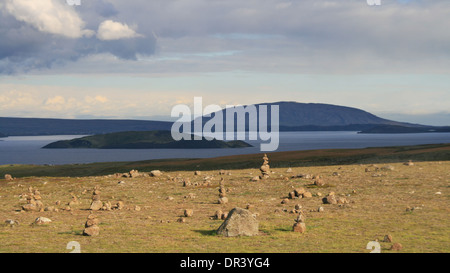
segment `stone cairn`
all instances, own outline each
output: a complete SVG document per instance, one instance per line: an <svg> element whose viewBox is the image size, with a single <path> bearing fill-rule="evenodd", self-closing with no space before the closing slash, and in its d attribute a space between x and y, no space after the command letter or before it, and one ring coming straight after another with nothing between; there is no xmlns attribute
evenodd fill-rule
<svg viewBox="0 0 450 273"><path fill-rule="evenodd" d="M293 231L295 232L304 233L306 230L306 226L305 222L306 218L303 213L303 211L300 211L298 216L295 220L295 224L293 226Z"/></svg>
<svg viewBox="0 0 450 273"><path fill-rule="evenodd" d="M100 192L98 187L96 186L94 189L92 198L92 202L90 206L90 210L95 210L93 211L100 210L103 206L102 200L101 202L100 200Z"/></svg>
<svg viewBox="0 0 450 273"><path fill-rule="evenodd" d="M226 197L227 195L227 190L224 185L224 180L223 177L219 183L220 188L219 189L219 198L218 203L220 204L224 204L228 203L228 198Z"/></svg>
<svg viewBox="0 0 450 273"><path fill-rule="evenodd" d="M42 198L38 189L34 189L30 186L28 189L28 193L24 194L24 195L27 200L27 204L22 207L23 212L24 211L43 211L44 209L44 205L42 202Z"/></svg>
<svg viewBox="0 0 450 273"><path fill-rule="evenodd" d="M87 218L87 220L85 224L85 228L83 231L83 235L88 236L95 236L99 235L100 228L99 227L99 221L94 214L91 213Z"/></svg>
<svg viewBox="0 0 450 273"><path fill-rule="evenodd" d="M265 179L269 178L270 168L269 164L269 159L265 153L263 159L263 164L260 168L261 174L260 179Z"/></svg>

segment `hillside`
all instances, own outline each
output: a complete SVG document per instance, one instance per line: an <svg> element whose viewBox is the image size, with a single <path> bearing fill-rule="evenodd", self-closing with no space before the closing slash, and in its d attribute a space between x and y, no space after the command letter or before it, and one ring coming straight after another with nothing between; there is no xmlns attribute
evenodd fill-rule
<svg viewBox="0 0 450 273"><path fill-rule="evenodd" d="M279 105L279 121L280 131L358 131L370 129L380 125L389 125L409 127L423 127L423 125L406 123L393 121L381 118L360 109L348 107L327 104L311 103L285 102L277 102L273 103L255 104L258 109L260 105L267 105L268 115L271 114L270 105ZM203 117L203 125L214 117L219 112L215 112L211 118ZM221 110L224 120L224 124L226 121L226 110ZM247 115L246 120L247 126L249 121L249 117ZM257 119L251 119L252 122L257 122ZM235 123L236 125L236 116Z"/></svg>
<svg viewBox="0 0 450 273"><path fill-rule="evenodd" d="M109 149L165 149L169 148L178 149L220 148L235 148L250 147L252 146L242 141L233 141L229 142L214 140L209 141L204 138L202 140L190 141L183 140L177 141L173 140L170 131L147 131L145 132L132 131L128 132L122 132L96 135L68 140L53 142L42 148L86 148Z"/></svg>
<svg viewBox="0 0 450 273"><path fill-rule="evenodd" d="M130 120L117 120L95 119L90 120L72 119L53 119L31 118L14 118L0 117L0 132L9 136L21 136L26 135L30 136L37 135L85 135L102 134L125 131L141 131L164 130L170 130L172 122L156 121Z"/></svg>

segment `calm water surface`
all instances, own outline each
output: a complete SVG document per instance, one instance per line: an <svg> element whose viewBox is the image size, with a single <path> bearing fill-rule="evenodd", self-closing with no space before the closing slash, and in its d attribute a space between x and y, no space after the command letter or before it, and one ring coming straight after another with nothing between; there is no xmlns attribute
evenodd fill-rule
<svg viewBox="0 0 450 273"><path fill-rule="evenodd" d="M143 149L139 150L133 149L116 149L112 150L104 149L40 149L45 145L58 140L64 140L76 138L81 136L20 136L19 137L0 138L0 165L11 164L66 164L121 161L134 161L154 159L183 158L205 158L221 156L245 154L260 153L259 141L245 141L255 146L250 148L228 149ZM427 144L450 143L450 133L397 134L358 134L354 132L280 132L280 144L277 151L287 151L321 149L338 148L358 148L392 146Z"/></svg>

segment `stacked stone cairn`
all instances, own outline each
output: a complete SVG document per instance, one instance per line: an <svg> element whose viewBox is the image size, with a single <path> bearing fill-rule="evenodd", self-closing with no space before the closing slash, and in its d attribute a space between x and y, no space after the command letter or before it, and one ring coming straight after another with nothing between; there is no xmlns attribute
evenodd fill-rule
<svg viewBox="0 0 450 273"><path fill-rule="evenodd" d="M260 179L265 179L269 178L270 171L269 160L269 159L265 153L263 159L263 164L260 168L261 174Z"/></svg>
<svg viewBox="0 0 450 273"><path fill-rule="evenodd" d="M22 210L25 211L43 211L44 209L44 205L42 202L42 198L38 189L34 189L30 186L28 189L28 193L24 194L24 195L27 200L27 204L23 206L22 205Z"/></svg>
<svg viewBox="0 0 450 273"><path fill-rule="evenodd" d="M303 213L304 212L300 210L298 217L295 219L295 223L293 227L293 231L295 232L304 233L306 230L306 226L305 222L306 218Z"/></svg>
<svg viewBox="0 0 450 273"><path fill-rule="evenodd" d="M228 203L228 198L226 197L227 195L227 190L224 185L224 180L223 177L219 183L220 188L219 189L219 198L218 203L220 204L224 204Z"/></svg>
<svg viewBox="0 0 450 273"><path fill-rule="evenodd" d="M91 213L87 218L87 220L85 224L85 228L83 232L83 235L88 236L95 236L99 235L100 228L99 227L99 221L94 214Z"/></svg>
<svg viewBox="0 0 450 273"><path fill-rule="evenodd" d="M94 189L92 198L92 202L90 206L90 210L96 211L102 209L103 205L102 201L100 201L100 192L98 187L96 186Z"/></svg>

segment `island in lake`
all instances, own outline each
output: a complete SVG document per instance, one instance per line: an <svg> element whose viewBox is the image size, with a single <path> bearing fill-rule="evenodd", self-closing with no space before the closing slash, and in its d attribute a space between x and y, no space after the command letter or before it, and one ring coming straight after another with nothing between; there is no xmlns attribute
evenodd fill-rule
<svg viewBox="0 0 450 273"><path fill-rule="evenodd" d="M233 141L209 140L205 139L192 141L190 140L184 140L176 141L173 139L170 131L128 131L126 132L108 133L89 136L67 140L57 141L44 146L45 149L56 148L62 149L71 148L84 148L107 149L189 149L212 148L240 148L251 147L253 146L241 140Z"/></svg>

